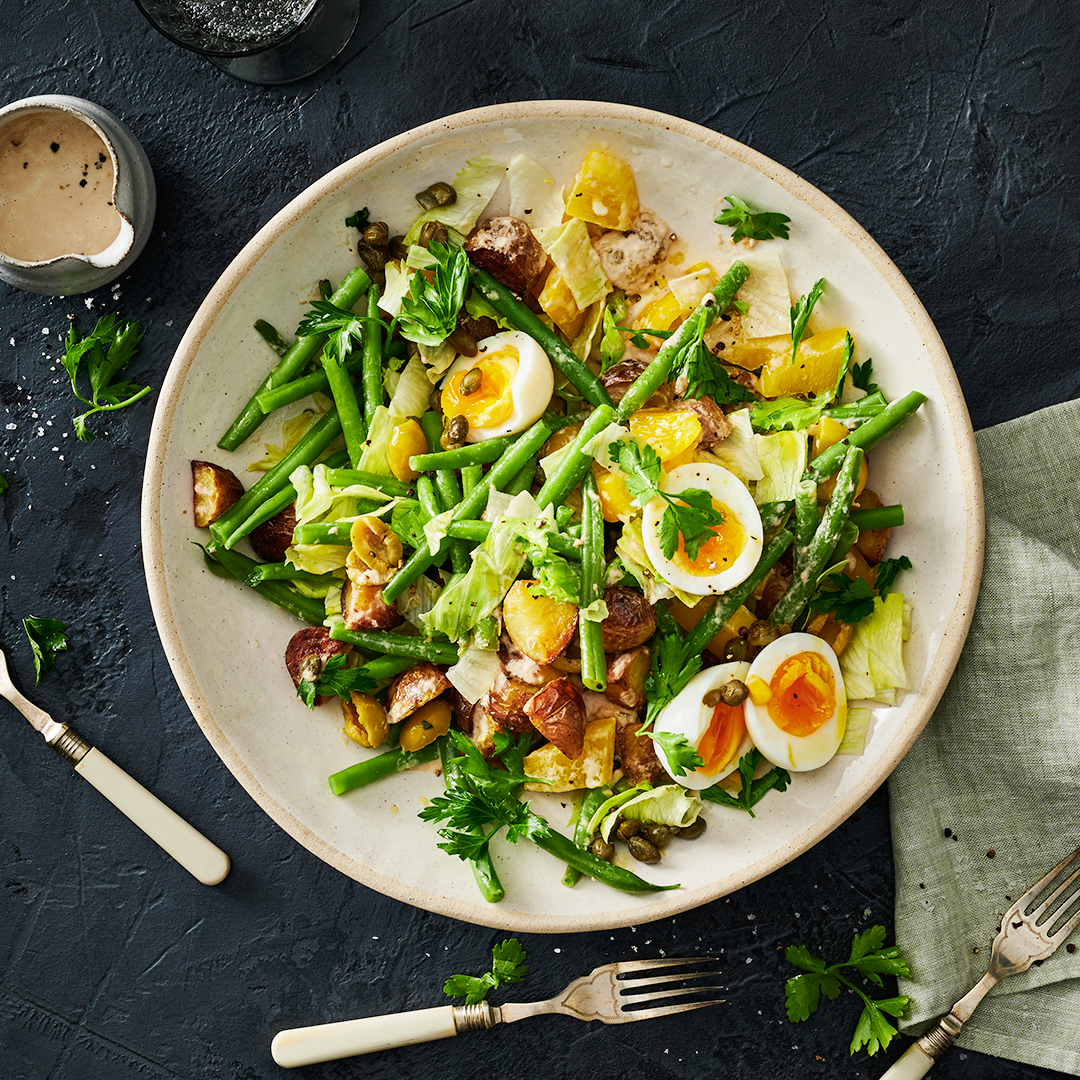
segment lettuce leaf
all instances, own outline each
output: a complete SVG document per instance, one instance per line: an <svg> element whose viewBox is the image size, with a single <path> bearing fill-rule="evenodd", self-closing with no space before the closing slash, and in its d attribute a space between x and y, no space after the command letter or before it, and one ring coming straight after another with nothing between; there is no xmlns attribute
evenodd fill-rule
<svg viewBox="0 0 1080 1080"><path fill-rule="evenodd" d="M601 835L608 841L620 818L636 819L646 823L658 823L680 828L693 824L702 810L702 801L689 795L685 789L676 784L668 784L644 792L625 802L605 818L600 825Z"/></svg>
<svg viewBox="0 0 1080 1080"><path fill-rule="evenodd" d="M733 428L726 438L706 452L720 464L727 468L745 483L762 480L764 474L759 455L758 445L753 431L749 409L741 409L727 414Z"/></svg>
<svg viewBox="0 0 1080 1080"><path fill-rule="evenodd" d="M754 492L755 500L759 506L768 502L794 499L806 466L807 438L803 432L784 431L772 434L755 436L755 444L764 476L755 483Z"/></svg>
<svg viewBox="0 0 1080 1080"><path fill-rule="evenodd" d="M661 600L675 597L690 608L696 606L702 598L682 591L669 584L662 576L649 557L642 540L642 525L640 515L624 525L616 546L616 551L626 569L637 582L648 602L654 605Z"/></svg>
<svg viewBox="0 0 1080 1080"><path fill-rule="evenodd" d="M561 224L565 207L562 187L557 185L549 172L525 154L517 154L511 160L507 171L510 199L509 215L527 223L533 231Z"/></svg>
<svg viewBox="0 0 1080 1080"><path fill-rule="evenodd" d="M580 219L574 218L556 230L546 230L542 244L561 274L579 309L584 310L605 297L611 290L611 285L591 242L586 224Z"/></svg>
<svg viewBox="0 0 1080 1080"><path fill-rule="evenodd" d="M854 700L872 700L887 704L895 704L896 690L909 688L909 683L903 661L902 643L910 637L910 617L902 594L893 592L883 599L875 598L873 613L857 625L851 641L839 658L848 698Z"/></svg>
<svg viewBox="0 0 1080 1080"><path fill-rule="evenodd" d="M758 402L751 407L751 421L755 432L761 433L787 431L801 431L817 423L830 404L830 399L823 395L815 401L808 401L802 398L788 397Z"/></svg>
<svg viewBox="0 0 1080 1080"><path fill-rule="evenodd" d="M457 173L452 184L457 194L455 202L447 206L436 207L421 214L412 225L405 239L406 244L416 244L421 228L427 221L438 221L462 234L468 234L477 222L506 175L508 165L486 156L480 156L468 161L465 167Z"/></svg>

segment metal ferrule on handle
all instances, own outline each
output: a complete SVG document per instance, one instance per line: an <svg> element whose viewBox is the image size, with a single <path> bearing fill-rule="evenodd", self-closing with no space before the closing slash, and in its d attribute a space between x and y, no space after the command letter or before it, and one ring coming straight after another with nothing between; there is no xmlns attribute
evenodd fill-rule
<svg viewBox="0 0 1080 1080"><path fill-rule="evenodd" d="M448 1005L422 1010L352 1020L280 1031L271 1043L272 1056L279 1066L290 1068L450 1037L468 1031L493 1028L498 1021L487 1001L459 1007Z"/></svg>

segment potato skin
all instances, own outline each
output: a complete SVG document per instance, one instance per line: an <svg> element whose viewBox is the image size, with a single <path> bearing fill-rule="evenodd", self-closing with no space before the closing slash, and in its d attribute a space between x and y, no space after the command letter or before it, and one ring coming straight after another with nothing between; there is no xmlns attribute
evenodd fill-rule
<svg viewBox="0 0 1080 1080"><path fill-rule="evenodd" d="M548 257L525 222L508 216L489 218L478 225L466 242L464 249L471 262L491 274L495 279L522 297L531 291L547 264Z"/></svg>
<svg viewBox="0 0 1080 1080"><path fill-rule="evenodd" d="M383 598L382 591L383 587L379 584L358 583L348 578L342 585L342 612L346 627L351 630L372 629L388 629L399 625L405 620L396 607L387 603Z"/></svg>
<svg viewBox="0 0 1080 1080"><path fill-rule="evenodd" d="M432 663L421 663L397 676L390 688L387 697L389 722L392 724L404 719L446 691L453 688L443 669Z"/></svg>
<svg viewBox="0 0 1080 1080"><path fill-rule="evenodd" d="M350 653L352 647L346 643L337 641L330 637L329 630L324 627L305 627L295 633L288 643L285 653L285 663L294 684L298 688L302 678L318 677L322 672L327 661L333 656ZM330 698L325 695L319 695L314 699L317 706L324 703Z"/></svg>
<svg viewBox="0 0 1080 1080"><path fill-rule="evenodd" d="M652 739L646 736L639 737L637 733L642 723L628 717L620 717L617 722L616 735L616 751L626 780L633 785L644 783L656 784L666 778L667 774L656 753Z"/></svg>
<svg viewBox="0 0 1080 1080"><path fill-rule="evenodd" d="M601 623L604 653L624 652L634 649L648 641L656 631L656 616L653 608L639 592L623 586L611 586L605 590L604 598L609 614Z"/></svg>
<svg viewBox="0 0 1080 1080"><path fill-rule="evenodd" d="M889 540L891 530L887 528L868 530L860 530L855 546L869 565L874 566L883 559ZM882 500L876 493L868 489L864 489L853 502L853 507L861 509L876 509L883 506Z"/></svg>
<svg viewBox="0 0 1080 1080"><path fill-rule="evenodd" d="M234 505L244 493L243 484L231 470L213 463L199 460L191 460L194 522L197 527L207 527Z"/></svg>
<svg viewBox="0 0 1080 1080"><path fill-rule="evenodd" d="M527 713L525 706L536 692L536 688L526 683L508 676L500 670L492 687L487 696L486 708L488 713L499 725L503 730L519 733L533 732L534 726Z"/></svg>
<svg viewBox="0 0 1080 1080"><path fill-rule="evenodd" d="M575 759L581 756L584 746L585 718L585 706L580 692L569 678L564 677L551 681L531 697L525 705L525 711L536 729L570 759Z"/></svg>
<svg viewBox="0 0 1080 1080"><path fill-rule="evenodd" d="M651 665L651 654L649 648L644 645L632 650L608 656L606 687L603 694L612 701L635 711L645 703L644 682Z"/></svg>
<svg viewBox="0 0 1080 1080"><path fill-rule="evenodd" d="M284 562L286 550L291 544L293 533L296 526L295 504L291 504L278 514L253 530L248 537L252 547L261 560L269 562Z"/></svg>
<svg viewBox="0 0 1080 1080"><path fill-rule="evenodd" d="M542 595L534 595L529 587L537 583L527 579L520 579L511 586L504 598L502 610L504 629L514 645L525 655L538 664L549 664L563 653L572 640L578 621L577 606L556 601Z"/></svg>

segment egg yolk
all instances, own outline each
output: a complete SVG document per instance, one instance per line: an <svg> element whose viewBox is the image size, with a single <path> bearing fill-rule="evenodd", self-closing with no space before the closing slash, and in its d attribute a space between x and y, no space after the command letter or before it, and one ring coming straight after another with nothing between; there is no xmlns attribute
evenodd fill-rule
<svg viewBox="0 0 1080 1080"><path fill-rule="evenodd" d="M683 538L680 533L677 551L673 555L672 562L681 570L694 576L711 577L729 568L741 554L747 543L747 533L741 522L730 508L714 499L712 505L723 517L721 524L711 527L712 536L701 544L694 559L690 559L685 550Z"/></svg>
<svg viewBox="0 0 1080 1080"><path fill-rule="evenodd" d="M812 734L830 719L836 709L836 690L834 673L828 661L817 652L801 652L787 658L778 664L768 684L768 695L764 703L770 717L778 728L795 737L804 737ZM751 696L758 703L758 695L751 686Z"/></svg>
<svg viewBox="0 0 1080 1080"><path fill-rule="evenodd" d="M698 742L697 750L704 763L698 770L707 775L712 775L731 762L738 750L746 734L744 711L742 706L728 706L721 702L714 707L709 726Z"/></svg>
<svg viewBox="0 0 1080 1080"><path fill-rule="evenodd" d="M486 355L470 368L458 372L451 376L442 391L441 402L443 412L450 417L460 415L466 418L471 428L488 428L507 422L513 410L512 385L516 377L519 363L519 353L514 345L506 345Z"/></svg>

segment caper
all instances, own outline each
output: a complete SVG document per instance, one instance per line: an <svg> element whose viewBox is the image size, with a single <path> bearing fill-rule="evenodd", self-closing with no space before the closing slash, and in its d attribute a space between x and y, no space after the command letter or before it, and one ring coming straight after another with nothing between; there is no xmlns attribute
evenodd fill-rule
<svg viewBox="0 0 1080 1080"><path fill-rule="evenodd" d="M724 660L728 662L735 661L742 662L746 660L748 653L748 648L747 643L742 637L737 637L727 642L724 648Z"/></svg>
<svg viewBox="0 0 1080 1080"><path fill-rule="evenodd" d="M733 678L719 688L720 699L725 705L733 707L743 704L747 697L749 692L745 683L737 679Z"/></svg>
<svg viewBox="0 0 1080 1080"><path fill-rule="evenodd" d="M478 353L478 346L477 339L467 330L459 325L447 338L448 343L454 348L456 352L467 357L475 357Z"/></svg>
<svg viewBox="0 0 1080 1080"><path fill-rule="evenodd" d="M427 249L434 242L449 244L449 238L446 226L439 222L428 221L421 227L418 239L419 245Z"/></svg>
<svg viewBox="0 0 1080 1080"><path fill-rule="evenodd" d="M388 225L383 221L369 223L365 228L362 235L364 242L374 247L387 247L389 240L389 230Z"/></svg>
<svg viewBox="0 0 1080 1080"><path fill-rule="evenodd" d="M446 206L455 203L457 195L455 188L449 184L444 182L437 182L429 186L429 190L436 199L439 206Z"/></svg>
<svg viewBox="0 0 1080 1080"><path fill-rule="evenodd" d="M713 688L704 695L702 699L702 704L708 708L714 708L721 703L722 697L719 688Z"/></svg>
<svg viewBox="0 0 1080 1080"><path fill-rule="evenodd" d="M474 367L468 370L463 377L460 388L460 392L466 396L470 396L479 390L483 381L483 376L479 369Z"/></svg>
<svg viewBox="0 0 1080 1080"><path fill-rule="evenodd" d="M635 835L629 838L628 845L631 856L636 860L648 864L654 864L660 861L661 857L660 850L650 841L639 835Z"/></svg>
<svg viewBox="0 0 1080 1080"><path fill-rule="evenodd" d="M660 850L669 843L673 834L673 830L668 825L660 823L648 823L643 826L640 835L650 842Z"/></svg>
<svg viewBox="0 0 1080 1080"><path fill-rule="evenodd" d="M403 235L396 235L389 240L388 245L390 257L396 260L402 260L406 258L408 254L408 249Z"/></svg>
<svg viewBox="0 0 1080 1080"><path fill-rule="evenodd" d="M443 436L440 441L443 449L452 449L464 445L469 432L469 424L467 418L459 414L445 420Z"/></svg>
<svg viewBox="0 0 1080 1080"><path fill-rule="evenodd" d="M429 407L431 411L438 413L442 411L441 406L441 389L437 386L433 388L429 398Z"/></svg>
<svg viewBox="0 0 1080 1080"><path fill-rule="evenodd" d="M689 825L681 827L675 830L676 833L681 839L692 840L696 839L703 834L706 828L706 819L700 815L694 822Z"/></svg>
<svg viewBox="0 0 1080 1080"><path fill-rule="evenodd" d="M641 832L642 824L638 819L625 819L620 821L617 830L618 838L626 842Z"/></svg>
<svg viewBox="0 0 1080 1080"><path fill-rule="evenodd" d="M416 200L424 211L432 210L438 206L438 201L431 189L428 188L415 194Z"/></svg>
<svg viewBox="0 0 1080 1080"><path fill-rule="evenodd" d="M589 849L594 856L609 862L613 859L615 850L613 845L598 835L593 841Z"/></svg>
<svg viewBox="0 0 1080 1080"><path fill-rule="evenodd" d="M763 620L755 620L748 629L746 640L748 645L754 648L762 648L774 641L780 636L779 630L775 625Z"/></svg>
<svg viewBox="0 0 1080 1080"><path fill-rule="evenodd" d="M387 259L387 254L386 250L374 247L362 239L357 246L358 256L369 274L380 274L384 272Z"/></svg>

